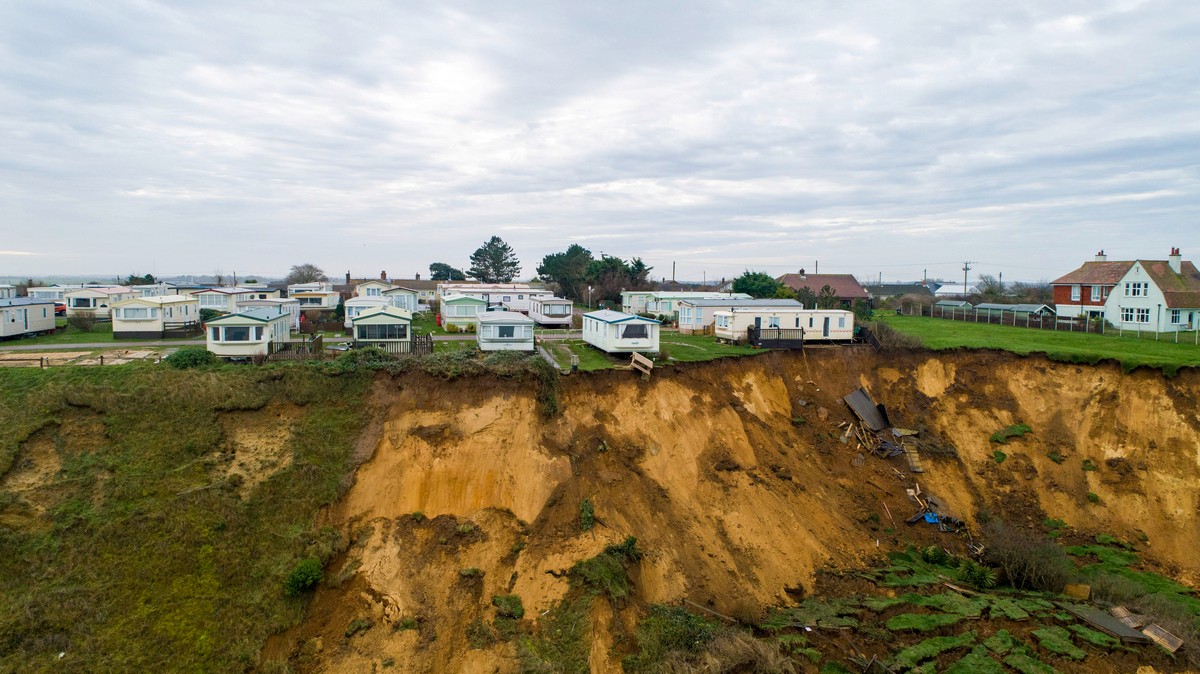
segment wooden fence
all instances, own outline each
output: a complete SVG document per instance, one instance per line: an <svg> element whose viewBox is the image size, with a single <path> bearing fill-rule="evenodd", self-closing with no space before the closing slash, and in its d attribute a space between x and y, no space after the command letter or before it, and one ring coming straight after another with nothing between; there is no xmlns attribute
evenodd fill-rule
<svg viewBox="0 0 1200 674"><path fill-rule="evenodd" d="M322 335L316 334L309 339L287 340L276 342L271 342L268 347L268 359L272 361L291 360L317 360L325 357L324 341Z"/></svg>
<svg viewBox="0 0 1200 674"><path fill-rule="evenodd" d="M162 338L183 338L201 334L203 330L202 324L198 321L190 321L186 322L164 322Z"/></svg>
<svg viewBox="0 0 1200 674"><path fill-rule="evenodd" d="M408 355L428 355L433 353L433 337L431 332L424 336L414 335L410 341L364 340L355 340L353 344L355 348L372 347L378 347L391 354Z"/></svg>
<svg viewBox="0 0 1200 674"><path fill-rule="evenodd" d="M803 328L788 329L774 328L762 328L751 326L747 330L747 339L752 346L763 348L792 349L803 349L805 332Z"/></svg>

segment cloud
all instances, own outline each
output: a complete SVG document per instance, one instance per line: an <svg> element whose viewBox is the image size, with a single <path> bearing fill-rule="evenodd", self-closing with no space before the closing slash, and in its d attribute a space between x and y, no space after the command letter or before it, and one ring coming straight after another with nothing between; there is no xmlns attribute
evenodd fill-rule
<svg viewBox="0 0 1200 674"><path fill-rule="evenodd" d="M38 251L50 231L61 254L14 257L10 274L206 272L219 267L269 275L309 259L329 270L410 275L439 260L459 264L492 233L506 237L532 271L542 256L576 242L623 257L640 255L684 278L734 274L752 264L783 270L820 258L824 269L912 278L934 260L937 273L956 274L954 259L985 259L1010 276L1056 276L1100 247L1138 257L1162 256L1170 245L1200 251L1197 222L1200 74L1196 70L1200 7L1187 2L987 3L905 6L870 1L849 5L622 2L588 5L536 2L504 7L482 1L426 6L355 0L324 7L205 0L180 6L125 0L91 6L59 0L0 3L0 221L8 247Z"/></svg>

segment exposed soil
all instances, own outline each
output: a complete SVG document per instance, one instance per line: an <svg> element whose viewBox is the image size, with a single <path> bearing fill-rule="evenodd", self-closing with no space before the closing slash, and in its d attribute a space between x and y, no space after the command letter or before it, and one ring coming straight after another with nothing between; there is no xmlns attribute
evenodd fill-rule
<svg viewBox="0 0 1200 674"><path fill-rule="evenodd" d="M352 489L324 518L353 542L329 568L303 623L269 642L264 659L286 659L300 672L359 672L391 665L404 672L515 672L514 646L506 642L471 649L466 636L472 621L494 619L491 596L512 593L522 597L527 617L534 620L568 593L565 569L630 535L647 554L635 572L636 603L689 601L727 615L740 615L819 591L818 570L862 567L903 543L939 543L961 551L965 540L902 522L916 509L903 490L916 482L977 530L980 512L1031 525L1050 517L1065 519L1073 536L1106 533L1125 540L1147 539L1144 553L1185 584L1200 581L1198 506L1200 499L1200 374L1187 370L1171 380L1149 370L1123 374L1116 365L1078 366L988 352L880 356L863 349L832 349L671 367L644 381L627 372L601 372L564 379L561 418L542 419L532 384L492 379L441 381L418 376L383 381L374 398L383 418L376 424L374 455L358 468ZM903 459L880 460L839 439L852 414L839 398L861 385L887 407L894 425L918 430L926 472L911 476ZM630 646L613 635L631 632L632 615L601 602L592 613L591 671L620 671L619 658ZM989 441L990 434L1014 423L1028 423L1034 432L1001 446ZM578 508L585 497L595 505L597 527L582 534ZM369 619L371 627L348 630L359 619ZM1001 464L992 455L998 447L1008 456Z"/></svg>

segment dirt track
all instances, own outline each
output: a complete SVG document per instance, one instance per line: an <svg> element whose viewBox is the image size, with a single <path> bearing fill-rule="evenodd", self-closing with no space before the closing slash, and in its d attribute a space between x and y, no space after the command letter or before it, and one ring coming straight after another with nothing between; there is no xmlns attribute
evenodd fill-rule
<svg viewBox="0 0 1200 674"><path fill-rule="evenodd" d="M406 671L515 672L510 644L474 651L464 643L466 626L478 616L488 617L493 594L521 595L529 617L540 614L568 591L561 571L632 534L647 553L636 576L637 604L685 599L729 615L788 602L814 589L817 569L859 567L893 544L886 512L899 521L914 510L903 489L914 481L901 459L858 461L854 442L842 444L838 425L852 418L839 397L861 385L887 406L894 424L920 430L927 472L914 478L974 525L980 511L1031 524L1054 516L1085 532L1148 539L1148 552L1170 574L1195 586L1200 578L1198 507L1200 500L1200 374L1190 371L1169 380L1150 370L1124 374L1115 365L1079 366L984 352L905 356L885 361L868 350L846 349L671 367L645 383L624 372L593 373L564 381L562 417L548 421L539 416L534 391L526 385L489 379L448 382L420 379L380 380L375 397L382 420L366 443L375 455L358 469L355 485L327 519L355 543L327 572L336 586L320 589L303 624L269 643L267 659L289 658L297 671L359 672L390 659ZM592 672L621 671L611 643L610 620L631 620L629 612L593 617ZM415 616L423 620L421 632L373 629L350 642L343 637L348 622L365 616L381 627ZM1035 430L1004 447L1006 461L995 462L990 434L1019 421ZM599 525L589 533L578 532L579 504L584 497L594 502ZM909 537L953 545L959 540L920 527L903 531ZM482 580L463 582L459 569L481 568ZM1087 458L1098 470L1082 469Z"/></svg>

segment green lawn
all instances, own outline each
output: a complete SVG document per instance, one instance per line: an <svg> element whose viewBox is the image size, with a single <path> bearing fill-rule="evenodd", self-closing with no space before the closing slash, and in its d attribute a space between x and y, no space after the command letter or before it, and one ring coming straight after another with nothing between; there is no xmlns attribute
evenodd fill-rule
<svg viewBox="0 0 1200 674"><path fill-rule="evenodd" d="M1162 369L1169 374L1184 366L1200 366L1200 348L1191 343L1179 343L1123 337L1111 334L1088 334L956 321L936 318L903 316L879 316L881 320L899 331L918 337L929 349L940 350L963 347L1000 349L1020 354L1045 353L1052 359L1070 362L1097 362L1104 359L1118 360L1127 370L1143 365Z"/></svg>
<svg viewBox="0 0 1200 674"><path fill-rule="evenodd" d="M748 346L720 343L712 335L683 334L675 332L662 332L660 339L660 348L667 351L671 359L681 362L689 362L704 361L729 356L743 356L763 353L763 350Z"/></svg>
<svg viewBox="0 0 1200 674"><path fill-rule="evenodd" d="M434 342L434 349L435 353L439 353L453 351L469 350L477 348L477 342L473 340L442 340Z"/></svg>
<svg viewBox="0 0 1200 674"><path fill-rule="evenodd" d="M414 334L421 335L432 333L435 335L442 335L449 334L440 326L436 325L433 311L414 312L412 328Z"/></svg>
<svg viewBox="0 0 1200 674"><path fill-rule="evenodd" d="M572 354L579 356L579 368L582 372L613 368L616 364L615 360L610 359L607 355L583 341L578 339L545 341L541 344L554 359L561 369L570 370L570 358Z"/></svg>

